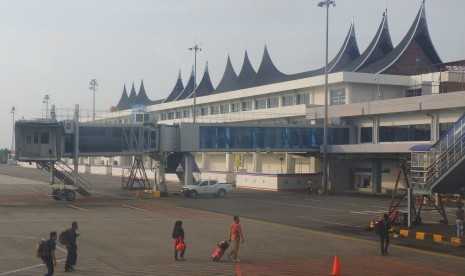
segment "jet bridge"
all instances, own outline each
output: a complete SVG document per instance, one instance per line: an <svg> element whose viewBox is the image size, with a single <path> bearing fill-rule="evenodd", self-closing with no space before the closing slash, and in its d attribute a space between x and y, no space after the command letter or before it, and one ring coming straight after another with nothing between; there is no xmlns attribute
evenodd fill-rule
<svg viewBox="0 0 465 276"><path fill-rule="evenodd" d="M138 183L141 188L151 188L149 183L142 160L143 155L159 161L161 167L159 173L163 174L169 167L169 159L174 157L182 167L183 175L177 173L181 181L188 183L194 181L193 174L196 170L195 158L190 153L197 152L279 152L312 153L319 154L320 147L323 143L323 126L307 125L266 125L260 124L254 125L232 124L196 124L192 123L175 125L132 124L119 124L79 123L77 119L73 120L57 121L53 119L43 120L20 120L15 123L16 151L16 157L18 161L29 162L36 162L40 167L48 170L51 175L51 183L55 176L68 185L75 185L74 190L84 196L91 196L86 190L87 185L77 176L78 157L107 156L134 156L134 162L126 183L122 183L124 188L133 189L133 184ZM346 126L329 127L328 144L350 144L351 129ZM62 163L61 158L74 158L74 177L69 174L60 173L54 168L55 164ZM72 195L68 195L66 190L64 195L58 194L57 198L75 199Z"/></svg>

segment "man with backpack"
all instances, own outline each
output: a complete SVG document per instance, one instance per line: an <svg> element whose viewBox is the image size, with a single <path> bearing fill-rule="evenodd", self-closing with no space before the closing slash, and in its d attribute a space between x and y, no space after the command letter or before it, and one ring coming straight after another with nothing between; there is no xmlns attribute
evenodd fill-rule
<svg viewBox="0 0 465 276"><path fill-rule="evenodd" d="M77 259L77 247L76 240L79 235L76 231L78 228L78 224L75 220L72 224L71 228L66 230L67 231L63 232L67 234L60 234L60 238L61 238L60 242L65 245L66 245L67 251L67 257L65 265L65 272L71 272L75 270L74 267L76 265Z"/></svg>
<svg viewBox="0 0 465 276"><path fill-rule="evenodd" d="M384 214L383 217L378 223L377 227L379 227L378 229L380 237L381 252L383 256L388 254L388 249L390 241L389 234L389 229L391 228L390 219L388 215L389 214Z"/></svg>
<svg viewBox="0 0 465 276"><path fill-rule="evenodd" d="M53 231L54 232L50 232L50 236L49 240L48 240L42 244L41 252L42 256L42 259L45 264L47 268L47 272L44 276L52 276L54 273L54 268L57 264L55 253L56 246L57 232Z"/></svg>

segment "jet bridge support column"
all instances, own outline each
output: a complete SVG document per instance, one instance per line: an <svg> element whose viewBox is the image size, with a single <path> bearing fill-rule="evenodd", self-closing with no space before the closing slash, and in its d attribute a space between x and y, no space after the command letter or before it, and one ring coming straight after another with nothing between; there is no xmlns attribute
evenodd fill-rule
<svg viewBox="0 0 465 276"><path fill-rule="evenodd" d="M372 163L372 192L375 193L381 193L382 183L382 161L380 160L373 160Z"/></svg>
<svg viewBox="0 0 465 276"><path fill-rule="evenodd" d="M262 158L261 153L258 152L254 152L253 155L253 171L256 172L262 172Z"/></svg>
<svg viewBox="0 0 465 276"><path fill-rule="evenodd" d="M209 167L209 157L208 153L203 153L201 154L202 158L202 170L207 170L211 169Z"/></svg>
<svg viewBox="0 0 465 276"><path fill-rule="evenodd" d="M286 153L285 157L286 165L286 173L289 174L294 174L295 172L295 160L291 154L287 153Z"/></svg>
<svg viewBox="0 0 465 276"><path fill-rule="evenodd" d="M50 165L51 167L49 175L50 179L50 184L53 184L51 185L55 184L54 170L55 162L50 162Z"/></svg>
<svg viewBox="0 0 465 276"><path fill-rule="evenodd" d="M166 192L167 190L166 184L165 181L165 173L166 165L164 162L158 161L157 175L157 179L156 180L158 184L158 190L162 192Z"/></svg>
<svg viewBox="0 0 465 276"><path fill-rule="evenodd" d="M184 185L191 185L193 182L193 175L194 159L195 157L191 154L189 153L184 156L185 160L184 177L185 181Z"/></svg>

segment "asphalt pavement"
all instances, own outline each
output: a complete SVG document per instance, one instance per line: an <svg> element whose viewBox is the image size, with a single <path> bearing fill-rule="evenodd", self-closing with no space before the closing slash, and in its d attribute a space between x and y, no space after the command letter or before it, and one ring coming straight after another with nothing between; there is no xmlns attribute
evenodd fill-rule
<svg viewBox="0 0 465 276"><path fill-rule="evenodd" d="M35 242L52 230L59 231L69 227L73 220L79 221L78 258L75 275L329 275L332 271L335 253L340 257L342 275L421 275L463 275L463 249L406 240L392 240L389 256L384 257L380 254L378 237L373 233L365 230L371 217L380 215L387 210L389 202L386 197L332 196L310 196L305 194L284 192L268 192L238 189L223 198L203 197L192 199L182 197L152 198L137 198L134 191L120 190L121 182L119 177L85 175L94 185L91 198L77 198L75 202L55 201L49 196L48 175L42 171L11 166L0 166L0 275L39 275L46 270L33 253ZM241 263L233 263L224 258L219 263L211 262L210 257L218 240L227 239L232 213L241 216L245 239L240 251ZM175 220L183 220L187 243L186 262L174 262L170 234ZM62 275L65 255L64 248L60 244L57 255L60 261L56 275ZM438 219L438 214L425 212L424 220L433 223ZM177 190L176 184L171 184L170 189Z"/></svg>

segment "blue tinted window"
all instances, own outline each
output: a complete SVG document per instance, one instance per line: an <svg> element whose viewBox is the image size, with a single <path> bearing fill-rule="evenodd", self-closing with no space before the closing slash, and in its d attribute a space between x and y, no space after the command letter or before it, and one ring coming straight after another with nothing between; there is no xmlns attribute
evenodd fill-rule
<svg viewBox="0 0 465 276"><path fill-rule="evenodd" d="M211 126L210 126L200 126L200 149L244 149L255 150L258 148L263 150L270 149L296 149L319 148L323 140L323 127L317 127L248 127ZM349 144L349 128L328 128L328 144Z"/></svg>
<svg viewBox="0 0 465 276"><path fill-rule="evenodd" d="M383 126L379 128L379 136L380 142L387 142L410 141L430 141L431 134L430 131L430 124L420 124L418 125L414 125L392 126Z"/></svg>

